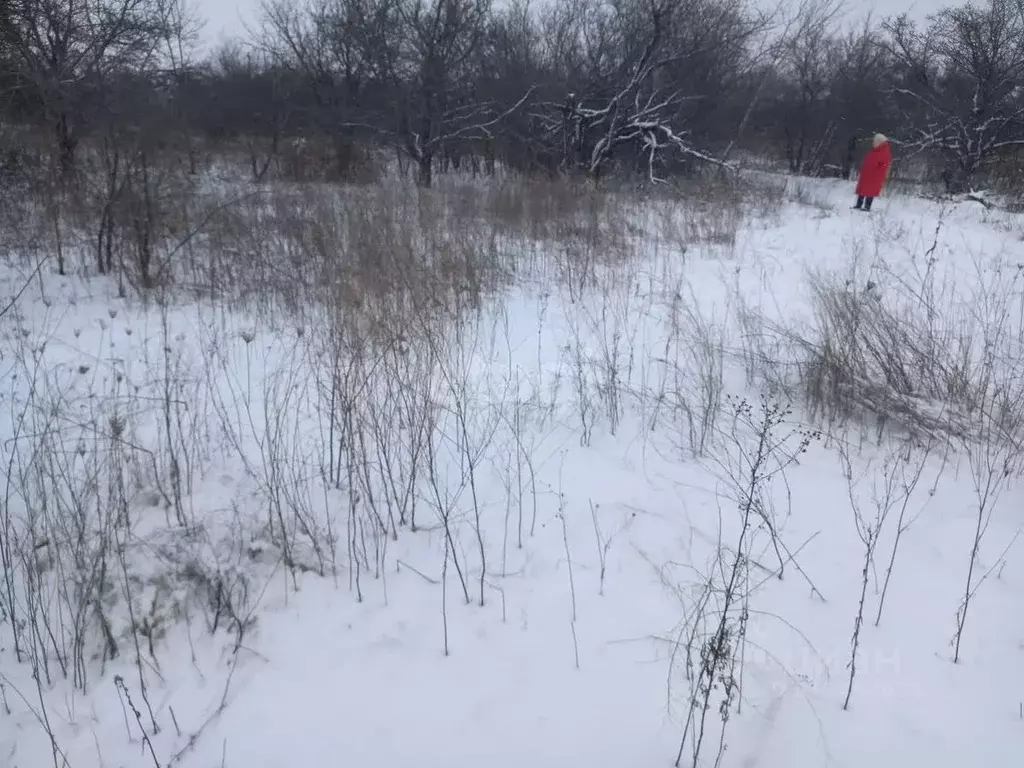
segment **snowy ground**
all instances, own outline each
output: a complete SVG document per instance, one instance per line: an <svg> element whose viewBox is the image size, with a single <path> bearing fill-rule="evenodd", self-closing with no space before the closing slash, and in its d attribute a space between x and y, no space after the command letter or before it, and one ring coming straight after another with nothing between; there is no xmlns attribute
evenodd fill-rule
<svg viewBox="0 0 1024 768"><path fill-rule="evenodd" d="M9 766L417 766L671 766L686 734L681 764L774 768L1017 765L1024 750L1024 570L1022 492L1015 474L994 473L957 665L952 647L978 521L978 498L964 450L901 440L895 428L878 444L874 422L811 421L799 397L763 399L750 359L779 341L751 341L751 318L810 328L809 274L824 269L885 296L912 283L930 259L950 334L992 316L1007 319L999 350L1011 355L1019 340L1023 219L973 203L945 204L899 195L883 198L871 216L851 211L848 185L801 181L775 209L747 208L734 240L712 214L658 213L659 203L639 207L619 246L633 257L603 266L537 248L523 277L451 321L406 327L402 339L366 346L315 307L293 314L211 300L142 305L97 276L58 277L47 264L2 319L3 599L0 603L0 758ZM771 429L772 450L752 478L764 402L794 408ZM849 708L851 643L863 585L866 540L873 542ZM1 295L14 297L32 267L9 267ZM879 605L897 529L903 528L881 615ZM866 535L884 504L890 506L877 540ZM703 719L703 669L716 677Z"/></svg>

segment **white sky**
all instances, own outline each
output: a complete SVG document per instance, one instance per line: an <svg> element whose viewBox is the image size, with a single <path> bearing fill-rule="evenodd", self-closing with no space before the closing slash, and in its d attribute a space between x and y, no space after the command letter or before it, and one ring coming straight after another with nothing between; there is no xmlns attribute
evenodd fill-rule
<svg viewBox="0 0 1024 768"><path fill-rule="evenodd" d="M244 35L243 22L254 28L258 18L261 0L184 0L206 23L202 33L202 39L205 45L216 45L222 38Z"/></svg>
<svg viewBox="0 0 1024 768"><path fill-rule="evenodd" d="M254 28L259 16L261 0L185 0L207 22L202 35L203 43L207 46L213 46L226 37L244 35L244 23ZM869 11L878 17L907 12L918 19L944 6L961 4L962 0L845 0L844 5L847 17L861 16ZM762 0L772 4L775 0ZM559 0L548 0L555 3Z"/></svg>

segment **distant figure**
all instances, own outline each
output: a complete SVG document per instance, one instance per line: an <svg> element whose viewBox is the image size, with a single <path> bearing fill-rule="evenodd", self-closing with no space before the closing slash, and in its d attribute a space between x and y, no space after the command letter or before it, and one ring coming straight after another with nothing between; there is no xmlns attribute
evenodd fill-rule
<svg viewBox="0 0 1024 768"><path fill-rule="evenodd" d="M891 162L891 153L888 138L879 133L874 136L872 149L868 151L862 162L855 192L858 198L853 208L867 212L871 210L871 206L874 198L880 196Z"/></svg>

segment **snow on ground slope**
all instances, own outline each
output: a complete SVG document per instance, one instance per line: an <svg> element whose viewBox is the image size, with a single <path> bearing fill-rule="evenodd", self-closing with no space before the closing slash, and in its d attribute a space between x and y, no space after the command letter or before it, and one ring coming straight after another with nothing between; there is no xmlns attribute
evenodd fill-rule
<svg viewBox="0 0 1024 768"><path fill-rule="evenodd" d="M751 345L739 311L802 328L814 321L807 285L813 271L830 270L882 292L912 281L928 260L959 293L943 306L971 315L1001 274L1012 288L1024 254L1024 221L971 204L947 205L906 196L885 197L870 215L849 211L847 186L802 181L772 213L749 212L735 239L696 236L641 207L633 230L642 257L584 274L514 283L423 343L359 358L315 311L302 320L198 300L161 307L118 298L100 278L60 278L46 267L3 318L4 612L0 617L0 756L10 766L418 766L645 766L681 764L774 768L1017 765L1024 752L1024 555L1015 539L1024 522L1018 479L995 472L957 664L952 646L979 515L970 462L958 452L876 437L874 424L811 423L800 401L764 397L748 376ZM10 269L3 295L15 295L28 272ZM53 555L58 537L80 545ZM851 691L851 638L859 639ZM75 637L90 648L76 664Z"/></svg>

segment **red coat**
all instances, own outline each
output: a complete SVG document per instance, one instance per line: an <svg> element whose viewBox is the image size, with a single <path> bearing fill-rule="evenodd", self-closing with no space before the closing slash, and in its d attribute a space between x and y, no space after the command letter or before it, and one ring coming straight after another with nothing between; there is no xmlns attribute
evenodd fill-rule
<svg viewBox="0 0 1024 768"><path fill-rule="evenodd" d="M874 197L880 196L891 161L891 153L888 140L868 151L863 160L860 168L856 190L857 196Z"/></svg>

